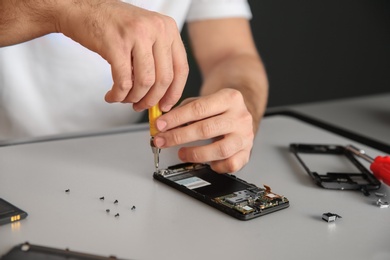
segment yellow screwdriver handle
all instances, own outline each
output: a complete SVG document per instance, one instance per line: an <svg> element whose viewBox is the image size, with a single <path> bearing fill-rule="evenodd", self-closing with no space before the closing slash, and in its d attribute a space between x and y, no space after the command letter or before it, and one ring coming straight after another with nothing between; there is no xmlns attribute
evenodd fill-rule
<svg viewBox="0 0 390 260"><path fill-rule="evenodd" d="M150 135L153 136L157 135L158 131L159 132L156 126L156 121L158 117L162 115L162 112L159 107L159 104L157 104L155 105L149 109L148 110L149 121L150 129Z"/></svg>

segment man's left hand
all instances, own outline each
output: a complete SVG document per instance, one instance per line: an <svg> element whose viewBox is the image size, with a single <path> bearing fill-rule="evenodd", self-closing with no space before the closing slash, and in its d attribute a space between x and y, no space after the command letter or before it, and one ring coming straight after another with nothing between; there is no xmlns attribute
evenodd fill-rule
<svg viewBox="0 0 390 260"><path fill-rule="evenodd" d="M212 143L199 146L182 147L179 151L179 158L185 162L203 163L208 162L213 170L220 173L235 172L242 168L249 160L254 138L253 119L246 106L241 92L234 89L226 88L210 95L192 99L185 100L182 105L159 117L156 123L160 132L155 138L155 146L163 148L186 144L194 141L212 139Z"/></svg>

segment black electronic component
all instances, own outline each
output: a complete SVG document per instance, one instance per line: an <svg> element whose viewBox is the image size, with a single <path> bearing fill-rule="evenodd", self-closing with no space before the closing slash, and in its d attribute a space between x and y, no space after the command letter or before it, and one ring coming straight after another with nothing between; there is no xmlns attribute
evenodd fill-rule
<svg viewBox="0 0 390 260"><path fill-rule="evenodd" d="M380 181L376 179L374 175L355 158L352 152L343 146L337 145L313 144L290 144L290 150L296 157L310 177L313 179L318 186L328 189L353 190L361 190L365 195L369 195L369 190L374 190L379 189L381 185ZM310 159L317 162L320 162L325 169L325 173L321 173L319 169L309 166ZM346 166L347 170L340 170L334 167L339 163ZM326 161L332 156L336 158L330 162ZM310 158L302 159L308 155L312 156Z"/></svg>
<svg viewBox="0 0 390 260"><path fill-rule="evenodd" d="M14 260L18 259L29 260L45 259L46 260L119 260L119 258L112 256L107 257L89 254L78 252L72 251L68 249L60 249L47 247L43 246L33 245L26 242L22 244L16 246L12 249L5 255L0 259L5 260Z"/></svg>
<svg viewBox="0 0 390 260"><path fill-rule="evenodd" d="M337 218L342 218L342 217L336 214L328 212L329 213L323 213L322 218L324 221L328 222L332 222L336 221Z"/></svg>
<svg viewBox="0 0 390 260"><path fill-rule="evenodd" d="M253 184L248 183L241 179L229 174L220 174L213 171L209 165L188 163L173 166L158 171L154 173L154 178L162 182L218 209L240 220L247 220L273 212L285 208L289 207L289 201L286 197L273 193L269 187L260 188Z"/></svg>
<svg viewBox="0 0 390 260"><path fill-rule="evenodd" d="M384 201L380 198L374 203L380 208L389 208L389 202L385 201Z"/></svg>
<svg viewBox="0 0 390 260"><path fill-rule="evenodd" d="M3 199L0 198L0 225L1 225L18 221L27 217L28 214L24 211L11 204Z"/></svg>

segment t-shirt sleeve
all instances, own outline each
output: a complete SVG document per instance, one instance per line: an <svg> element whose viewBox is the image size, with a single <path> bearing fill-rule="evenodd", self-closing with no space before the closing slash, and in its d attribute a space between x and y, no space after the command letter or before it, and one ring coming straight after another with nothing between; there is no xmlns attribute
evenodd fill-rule
<svg viewBox="0 0 390 260"><path fill-rule="evenodd" d="M192 2L186 19L188 22L200 20L211 19L229 18L236 17L251 19L252 15L249 4L248 4L247 0L192 0Z"/></svg>

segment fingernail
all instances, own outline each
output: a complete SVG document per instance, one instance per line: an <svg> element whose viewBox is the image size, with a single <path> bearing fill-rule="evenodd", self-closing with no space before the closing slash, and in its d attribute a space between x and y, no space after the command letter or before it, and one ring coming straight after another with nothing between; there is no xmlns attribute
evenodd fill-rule
<svg viewBox="0 0 390 260"><path fill-rule="evenodd" d="M141 108L137 108L139 107L133 105L133 107L134 111L139 112L141 112L145 110L146 109Z"/></svg>
<svg viewBox="0 0 390 260"><path fill-rule="evenodd" d="M156 125L158 130L160 131L164 130L167 125L167 122L162 120L157 120Z"/></svg>
<svg viewBox="0 0 390 260"><path fill-rule="evenodd" d="M178 155L180 160L184 162L186 161L186 157L185 153L181 150L180 149Z"/></svg>
<svg viewBox="0 0 390 260"><path fill-rule="evenodd" d="M172 106L173 105L166 105L161 108L163 112L167 112L171 110Z"/></svg>
<svg viewBox="0 0 390 260"><path fill-rule="evenodd" d="M155 145L158 147L162 147L165 143L165 139L161 137L155 137Z"/></svg>

